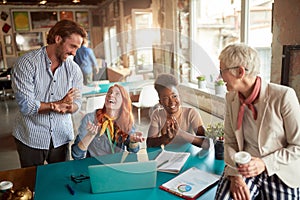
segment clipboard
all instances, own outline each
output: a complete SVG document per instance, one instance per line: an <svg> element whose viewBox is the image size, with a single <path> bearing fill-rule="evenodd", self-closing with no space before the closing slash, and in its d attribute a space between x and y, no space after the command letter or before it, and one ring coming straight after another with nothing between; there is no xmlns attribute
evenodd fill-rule
<svg viewBox="0 0 300 200"><path fill-rule="evenodd" d="M181 198L189 200L193 200L196 199L207 191L216 186L220 178L220 176L215 174L210 173L199 169L195 167L193 167L186 170L186 171L165 183L159 186L159 188L170 193L175 195Z"/></svg>

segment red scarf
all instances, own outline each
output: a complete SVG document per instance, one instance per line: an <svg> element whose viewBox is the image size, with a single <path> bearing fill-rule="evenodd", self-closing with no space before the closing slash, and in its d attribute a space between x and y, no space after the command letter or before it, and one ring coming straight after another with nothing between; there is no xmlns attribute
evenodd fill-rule
<svg viewBox="0 0 300 200"><path fill-rule="evenodd" d="M253 117L256 121L257 117L257 112L255 107L253 104L254 102L257 98L259 94L261 86L261 78L257 76L253 90L249 97L246 100L244 97L239 91L238 95L239 93L239 97L241 104L239 110L237 124L237 131L241 127L243 119L245 106L247 105L250 110L252 111Z"/></svg>

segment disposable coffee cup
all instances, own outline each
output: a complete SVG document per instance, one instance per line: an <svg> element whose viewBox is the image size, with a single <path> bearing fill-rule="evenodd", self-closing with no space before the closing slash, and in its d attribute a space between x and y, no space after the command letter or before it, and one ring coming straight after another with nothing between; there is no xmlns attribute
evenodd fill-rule
<svg viewBox="0 0 300 200"><path fill-rule="evenodd" d="M3 193L8 190L12 189L13 185L13 183L9 181L3 181L1 182L0 183L0 191Z"/></svg>
<svg viewBox="0 0 300 200"><path fill-rule="evenodd" d="M251 155L248 152L242 151L235 153L234 158L236 164L239 165L245 164L249 163L251 159Z"/></svg>

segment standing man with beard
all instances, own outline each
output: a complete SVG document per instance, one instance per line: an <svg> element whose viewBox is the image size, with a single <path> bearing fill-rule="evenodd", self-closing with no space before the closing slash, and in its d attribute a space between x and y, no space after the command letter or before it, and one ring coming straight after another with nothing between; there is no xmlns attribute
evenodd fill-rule
<svg viewBox="0 0 300 200"><path fill-rule="evenodd" d="M83 85L83 79L81 71L79 67L69 55L75 56L77 50L82 44L87 35L86 31L78 23L67 20L62 20L50 29L47 39L48 45L39 49L29 52L18 59L13 69L12 80L12 86L15 93L17 103L19 108L13 129L13 134L16 143L21 165L21 167L25 167L41 165L45 163L52 163L64 161L69 158L68 146L70 141L73 140L74 136L71 114L77 111L81 106L80 91Z"/></svg>

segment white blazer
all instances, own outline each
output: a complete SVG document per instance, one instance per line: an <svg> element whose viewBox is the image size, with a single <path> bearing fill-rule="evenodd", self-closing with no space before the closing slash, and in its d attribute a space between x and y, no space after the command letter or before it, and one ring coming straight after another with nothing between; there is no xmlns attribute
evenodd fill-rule
<svg viewBox="0 0 300 200"><path fill-rule="evenodd" d="M276 174L287 186L294 188L300 186L300 175L299 171L300 163L300 106L295 91L291 88L276 84L262 82L259 98L260 105L257 111L258 113L258 144L260 155L266 166L266 170L269 176ZM236 166L232 158L235 153L244 149L244 138L241 127L238 131L237 129L237 120L240 103L237 92L230 92L226 94L226 103L225 130L225 162L231 166ZM238 175L238 171L230 167L225 167L225 175Z"/></svg>

